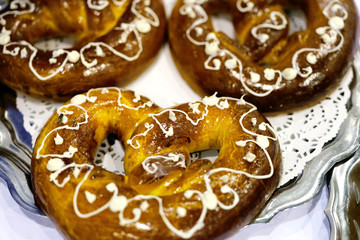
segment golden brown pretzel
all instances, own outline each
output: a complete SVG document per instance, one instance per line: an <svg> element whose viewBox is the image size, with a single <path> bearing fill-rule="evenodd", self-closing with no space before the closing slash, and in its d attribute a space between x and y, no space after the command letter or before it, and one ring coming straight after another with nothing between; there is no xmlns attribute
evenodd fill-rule
<svg viewBox="0 0 360 240"><path fill-rule="evenodd" d="M229 229L235 229L249 223L269 198L277 186L281 167L281 155L276 135L265 117L257 111L255 107L241 99L206 97L200 102L183 104L171 109L162 109L152 104L149 100L130 91L125 91L114 88L92 89L85 94L76 96L61 108L50 118L40 134L35 145L32 161L32 179L35 195L39 204L67 238L76 239L206 239L230 233ZM117 134L125 149L124 165L126 176L111 173L93 164L93 158L100 143L111 132ZM214 164L205 158L189 163L189 153L207 149L219 149L219 155Z"/></svg>
<svg viewBox="0 0 360 240"><path fill-rule="evenodd" d="M358 25L359 17L352 0L297 0L291 1L277 0L178 0L173 10L169 23L169 39L172 56L181 74L188 83L201 94L212 94L216 92L224 96L240 97L246 94L245 99L253 103L262 111L273 111L277 112L307 106L316 103L326 96L338 85L343 74L352 59L358 43ZM227 13L232 16L238 41L231 39L222 32L215 32L210 16L220 12ZM307 25L305 30L295 32L289 35L289 20L284 11L295 8L301 8L306 15Z"/></svg>
<svg viewBox="0 0 360 240"><path fill-rule="evenodd" d="M101 1L79 0L58 0L54 1L30 0L13 0L10 5L0 16L0 81L12 88L36 95L58 98L84 92L93 87L111 86L125 83L133 79L148 67L163 43L166 22L163 4L161 0L109 0ZM70 37L76 40L75 45L70 49L43 50L35 47L35 43L45 38Z"/></svg>

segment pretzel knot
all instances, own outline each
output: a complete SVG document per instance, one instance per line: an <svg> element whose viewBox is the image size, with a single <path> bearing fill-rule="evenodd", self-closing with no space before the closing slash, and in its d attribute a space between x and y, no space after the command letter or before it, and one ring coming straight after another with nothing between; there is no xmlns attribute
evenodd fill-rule
<svg viewBox="0 0 360 240"><path fill-rule="evenodd" d="M263 115L259 113L253 105L241 99L214 96L206 97L200 101L182 104L173 108L162 109L146 98L131 91L126 91L115 88L90 89L86 94L77 95L57 110L44 127L35 144L32 162L32 179L36 198L41 207L55 222L60 230L71 239L104 239L112 238L131 239L135 237L145 239L205 239L228 233L229 229L240 227L248 223L263 206L277 186L279 180L281 164L281 153L275 132ZM111 133L116 133L125 150L124 162L125 175L118 175L93 164L93 160L99 145ZM217 149L219 153L216 161L201 159L191 162L190 153L207 149Z"/></svg>
<svg viewBox="0 0 360 240"><path fill-rule="evenodd" d="M190 85L201 94L212 94L216 92L223 96L229 96L238 97L246 95L245 99L254 104L262 111L271 111L278 112L313 105L324 98L337 87L353 58L358 45L359 27L359 17L353 0L201 0L178 0L172 12L169 24L169 43L173 58L181 74ZM220 13L225 13L231 16L237 39L233 39L222 32L214 29L211 16Z"/></svg>
<svg viewBox="0 0 360 240"><path fill-rule="evenodd" d="M96 87L111 86L119 86L138 76L150 65L163 44L163 38L166 24L165 11L161 0L54 0L50 1L38 0L12 0L9 5L0 15L0 82L14 89L35 95L57 98L69 97Z"/></svg>

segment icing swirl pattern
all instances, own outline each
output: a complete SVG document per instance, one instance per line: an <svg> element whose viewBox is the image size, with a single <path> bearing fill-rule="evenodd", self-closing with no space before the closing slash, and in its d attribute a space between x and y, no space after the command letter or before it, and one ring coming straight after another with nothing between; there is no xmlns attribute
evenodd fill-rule
<svg viewBox="0 0 360 240"><path fill-rule="evenodd" d="M312 1L298 1L285 3L276 1L262 1L240 0L234 1L186 0L179 0L175 6L172 13L169 26L169 40L173 58L181 74L190 85L201 94L211 94L217 91L220 95L239 97L244 95L247 100L253 103L263 111L282 111L314 104L329 94L338 84L348 64L353 57L356 46L358 17L354 3L350 0ZM221 32L217 32L213 29L210 16L219 12L225 12L231 14L238 39L237 43ZM306 9L307 29L303 31L297 31L288 36L289 22L285 9L294 7ZM188 62L194 63L189 66Z"/></svg>
<svg viewBox="0 0 360 240"><path fill-rule="evenodd" d="M266 119L257 111L255 106L242 99L212 96L206 97L200 102L186 103L170 109L161 109L147 99L133 92L113 88L91 89L85 94L75 96L67 103L59 108L44 127L35 145L32 166L33 184L38 202L68 238L84 238L86 234L94 234L94 229L102 228L101 237L118 237L126 239L131 235L148 239L181 239L214 237L226 233L230 228L243 226L250 221L276 188L279 180L281 155L277 138L273 129ZM109 172L93 164L93 158L98 146L110 132L116 133L124 146L125 152L124 162L125 176ZM213 163L203 158L190 163L190 153L211 148L219 149L219 156ZM224 221L232 224L218 224L218 221ZM109 224L104 226L104 221Z"/></svg>
<svg viewBox="0 0 360 240"><path fill-rule="evenodd" d="M10 3L9 9L0 15L1 32L0 37L0 58L2 62L1 74L2 82L15 89L38 95L43 95L56 98L85 91L92 87L108 85L115 85L129 80L140 74L150 63L161 46L165 27L165 15L162 2L158 0L144 0L98 1L94 2L90 0L74 2L62 1L51 3L33 2L29 0L15 0ZM49 38L57 37L68 37L76 39L75 44L71 49L41 49L37 47L37 42ZM64 22L58 22L56 14L63 14ZM82 82L73 79L81 79L85 76L87 80ZM20 74L16 72L18 68L23 69ZM24 67L27 62L28 68ZM22 81L15 79L22 78ZM71 80L73 84L69 84Z"/></svg>

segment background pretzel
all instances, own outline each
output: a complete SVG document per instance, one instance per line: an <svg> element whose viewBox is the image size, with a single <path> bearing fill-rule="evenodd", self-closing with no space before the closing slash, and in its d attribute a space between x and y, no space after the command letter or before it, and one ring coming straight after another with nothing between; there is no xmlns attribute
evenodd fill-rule
<svg viewBox="0 0 360 240"><path fill-rule="evenodd" d="M170 109L161 109L145 98L131 91L124 91L116 88L92 89L85 94L75 96L51 117L40 134L35 144L32 162L32 180L37 202L56 224L59 230L70 239L135 239L205 239L230 233L229 229L235 229L249 223L269 198L278 185L281 155L276 135L267 120L250 104L241 99L210 97L206 97L200 102L186 103ZM124 166L126 172L125 176L109 172L93 164L93 160L98 146L109 133L117 134L125 149ZM189 153L207 149L219 149L219 156L213 163L205 159L189 162Z"/></svg>
<svg viewBox="0 0 360 240"><path fill-rule="evenodd" d="M161 0L113 0L105 1L77 0L67 1L14 0L0 16L0 81L10 87L31 94L55 98L68 97L94 87L111 86L125 83L133 79L148 67L162 45L165 28L165 17L164 8ZM75 40L75 46L66 49L45 50L34 45L39 41L59 37L68 37Z"/></svg>
<svg viewBox="0 0 360 240"><path fill-rule="evenodd" d="M298 0L294 1L276 0L223 0L178 0L173 10L169 23L169 42L173 58L183 78L199 93L207 95L216 92L224 96L242 97L245 93L245 99L255 104L260 110L277 112L316 104L326 96L337 86L344 72L352 59L358 43L358 24L359 18L352 0ZM226 13L231 14L237 39L232 39L223 33L214 30L211 20L211 14ZM307 25L305 30L290 32L290 21L287 15L288 9L302 9L306 16Z"/></svg>

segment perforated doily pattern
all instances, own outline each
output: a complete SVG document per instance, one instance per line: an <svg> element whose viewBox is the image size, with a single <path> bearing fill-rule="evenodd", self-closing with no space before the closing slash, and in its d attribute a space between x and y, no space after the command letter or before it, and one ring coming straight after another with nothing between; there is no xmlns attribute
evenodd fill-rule
<svg viewBox="0 0 360 240"><path fill-rule="evenodd" d="M346 75L338 89L320 103L310 108L296 112L274 117L267 117L276 130L280 141L283 153L283 172L280 185L283 185L301 173L307 162L312 159L320 153L324 145L336 136L340 128L341 124L347 116L347 106L351 93L349 85L354 76L351 69ZM22 94L18 92L16 101L18 108L24 117L24 128L32 135L32 143L34 143L42 127L53 113L61 104L56 102L50 101L38 100ZM123 156L124 152L119 141L114 139L106 139L101 145L96 156L95 161L96 165L102 165L106 169L120 174L124 174L123 163ZM192 155L193 158L204 154ZM208 154L205 154L208 159Z"/></svg>

